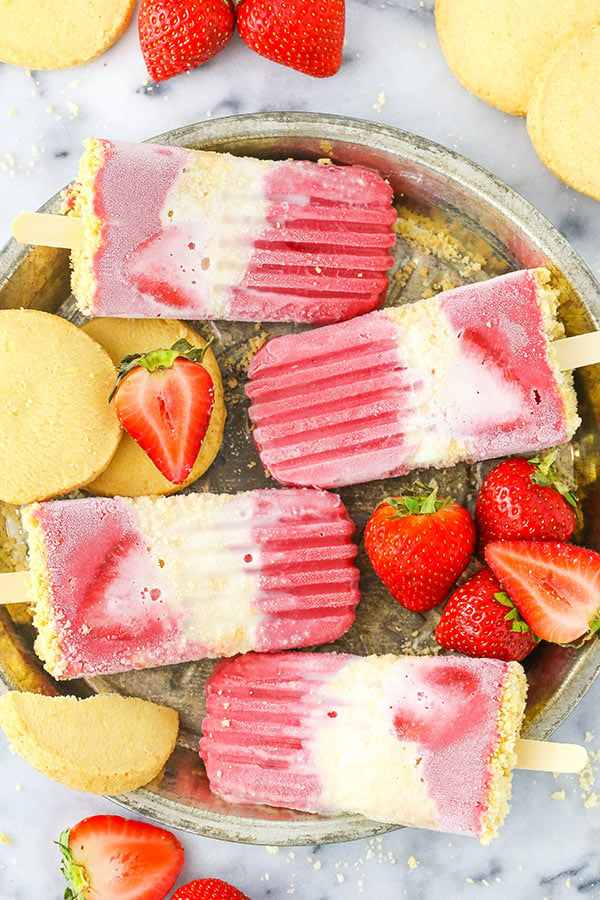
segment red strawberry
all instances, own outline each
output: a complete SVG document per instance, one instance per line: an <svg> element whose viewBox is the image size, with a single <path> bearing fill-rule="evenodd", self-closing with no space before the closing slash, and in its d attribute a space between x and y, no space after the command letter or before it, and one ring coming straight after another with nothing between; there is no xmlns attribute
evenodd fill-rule
<svg viewBox="0 0 600 900"><path fill-rule="evenodd" d="M518 457L506 460L491 471L483 482L475 507L475 518L481 548L493 540L568 541L576 527L575 499L559 479L552 465L556 456L556 450L543 459L526 459Z"/></svg>
<svg viewBox="0 0 600 900"><path fill-rule="evenodd" d="M181 339L169 350L161 349L125 357L121 362L118 378L110 399L114 399L116 414L124 428L142 448L165 477L173 483L180 484L187 478L194 464L207 431L214 402L213 378L201 364L209 344L200 349L193 348L185 339Z"/></svg>
<svg viewBox="0 0 600 900"><path fill-rule="evenodd" d="M341 64L345 25L345 0L244 0L237 5L237 25L240 36L249 47L261 56L315 77L329 77L337 72Z"/></svg>
<svg viewBox="0 0 600 900"><path fill-rule="evenodd" d="M472 656L520 661L533 650L538 641L527 624L521 617L510 598L490 569L486 568L478 572L452 593L449 599L435 632L435 639L442 647Z"/></svg>
<svg viewBox="0 0 600 900"><path fill-rule="evenodd" d="M184 863L184 850L177 838L168 831L150 824L113 815L99 815L86 818L61 834L58 844L62 854L62 872L73 885L65 890L65 900L153 900L162 900L174 885Z"/></svg>
<svg viewBox="0 0 600 900"><path fill-rule="evenodd" d="M141 0L138 18L139 40L148 73L153 80L161 81L196 67L209 60L224 48L233 34L235 23L235 10L232 0Z"/></svg>
<svg viewBox="0 0 600 900"><path fill-rule="evenodd" d="M443 600L454 582L469 562L475 544L475 526L467 510L452 500L438 500L436 487L428 496L404 496L388 498L374 511L365 528L365 546L374 569L395 598L407 609L422 612L432 608Z"/></svg>
<svg viewBox="0 0 600 900"><path fill-rule="evenodd" d="M212 878L206 878L193 881L179 888L173 895L171 900L249 900L248 897L236 888L221 880Z"/></svg>
<svg viewBox="0 0 600 900"><path fill-rule="evenodd" d="M600 554L571 544L555 542L507 541L490 543L485 550L486 560L531 628L540 638L557 643L568 643L584 636L589 639L600 627Z"/></svg>

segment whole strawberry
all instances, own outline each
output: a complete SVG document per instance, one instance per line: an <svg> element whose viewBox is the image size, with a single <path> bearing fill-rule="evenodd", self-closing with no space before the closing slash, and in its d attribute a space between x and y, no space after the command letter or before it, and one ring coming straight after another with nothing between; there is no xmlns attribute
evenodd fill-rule
<svg viewBox="0 0 600 900"><path fill-rule="evenodd" d="M180 339L169 349L157 349L145 354L132 354L121 361L117 381L109 399L113 401L118 419L129 434L141 447L164 476L175 485L184 482L192 469L207 431L214 403L214 389L212 377L202 363L209 344L200 349L194 348L184 339Z"/></svg>
<svg viewBox="0 0 600 900"><path fill-rule="evenodd" d="M486 568L478 572L451 594L435 632L435 639L442 647L471 656L520 661L534 649L539 641L519 614L512 601L490 569Z"/></svg>
<svg viewBox="0 0 600 900"><path fill-rule="evenodd" d="M236 888L221 880L212 878L204 878L189 883L179 888L173 895L171 900L249 900L248 897Z"/></svg>
<svg viewBox="0 0 600 900"><path fill-rule="evenodd" d="M162 81L198 66L215 56L230 41L235 25L235 10L232 0L141 0L138 18L139 40L148 73L154 81Z"/></svg>
<svg viewBox="0 0 600 900"><path fill-rule="evenodd" d="M62 871L72 886L65 889L65 900L162 900L175 884L184 862L184 850L177 838L169 831L150 824L113 815L96 815L85 819L61 834L58 843L62 856Z"/></svg>
<svg viewBox="0 0 600 900"><path fill-rule="evenodd" d="M406 608L412 611L423 612L433 608L445 598L452 585L468 564L475 545L475 526L468 511L451 499L438 499L436 487L429 495L390 497L379 505L367 523L365 530L365 546L374 569L395 598Z"/></svg>
<svg viewBox="0 0 600 900"><path fill-rule="evenodd" d="M329 77L338 71L341 64L345 25L345 0L263 0L241 0L237 7L237 27L242 40L254 51L266 58L315 77Z"/></svg>
<svg viewBox="0 0 600 900"><path fill-rule="evenodd" d="M506 460L493 469L484 480L475 507L475 520L478 530L478 539L481 550L488 542L500 540L568 541L575 530L576 522L576 502L574 497L559 479L553 466L556 455L555 450L543 459L536 458L529 460L519 457Z"/></svg>

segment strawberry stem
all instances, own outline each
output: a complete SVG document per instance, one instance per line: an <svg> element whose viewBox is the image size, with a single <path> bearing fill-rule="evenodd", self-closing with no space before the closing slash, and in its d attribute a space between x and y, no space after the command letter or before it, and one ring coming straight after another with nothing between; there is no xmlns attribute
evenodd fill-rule
<svg viewBox="0 0 600 900"><path fill-rule="evenodd" d="M60 835L59 840L55 842L60 849L62 858L61 863L61 870L66 880L71 882L72 887L65 887L64 900L85 900L85 891L90 887L90 883L85 872L84 868L75 862L72 855L69 843L70 830L66 829Z"/></svg>
<svg viewBox="0 0 600 900"><path fill-rule="evenodd" d="M557 450L555 449L542 458L538 457L533 457L528 461L535 466L535 470L530 476L532 483L543 487L550 486L557 490L572 507L577 508L577 498L560 479L554 467L554 463L557 456Z"/></svg>
<svg viewBox="0 0 600 900"><path fill-rule="evenodd" d="M504 606L510 608L503 618L511 623L511 631L523 634L530 632L537 643L541 639L533 632L528 624L522 617L510 597L505 591L494 593L495 600Z"/></svg>
<svg viewBox="0 0 600 900"><path fill-rule="evenodd" d="M127 355L122 359L119 365L116 382L108 398L108 403L112 401L120 384L129 372L133 369L141 366L151 372L161 369L171 368L177 358L182 357L202 365L206 354L213 341L213 336L200 348L193 347L185 338L178 339L169 349L159 348L143 354L139 353Z"/></svg>
<svg viewBox="0 0 600 900"><path fill-rule="evenodd" d="M411 515L431 515L454 501L450 498L445 498L441 499L437 497L438 487L437 484L428 494L418 493L385 498L379 506L386 504L392 507L395 511L395 515L391 516L393 519L405 517ZM428 489L422 485L417 485L417 489L424 491Z"/></svg>

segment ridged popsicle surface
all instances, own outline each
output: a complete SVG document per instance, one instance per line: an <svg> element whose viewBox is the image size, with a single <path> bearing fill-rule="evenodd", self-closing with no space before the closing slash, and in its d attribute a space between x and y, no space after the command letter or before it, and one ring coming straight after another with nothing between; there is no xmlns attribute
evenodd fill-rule
<svg viewBox="0 0 600 900"><path fill-rule="evenodd" d="M338 496L313 490L261 490L237 495L194 494L155 498L96 498L50 502L29 507L23 515L29 538L36 625L40 633L35 648L56 677L79 677L175 663L254 650L276 650L332 641L351 626L359 597L353 524Z"/></svg>
<svg viewBox="0 0 600 900"><path fill-rule="evenodd" d="M264 465L282 484L334 487L401 475L416 468L439 467L550 447L570 438L579 422L571 377L560 372L553 359L550 338L561 337L562 329L556 319L554 294L546 290L540 270L525 270L452 290L407 306L377 311L355 319L311 331L273 338L257 353L249 369L248 394L254 438Z"/></svg>
<svg viewBox="0 0 600 900"><path fill-rule="evenodd" d="M321 813L359 812L379 821L419 826L484 837L490 806L499 817L506 813L514 746L522 718L526 684L522 669L518 664L458 657L357 657L346 654L289 653L262 655L250 654L218 665L207 685L207 711L200 747L213 791L234 802L262 803Z"/></svg>
<svg viewBox="0 0 600 900"><path fill-rule="evenodd" d="M331 322L370 311L382 303L387 288L396 219L391 188L378 173L360 166L335 166L306 161L268 161L157 145L93 140L90 150L99 158L72 192L79 197L76 212L94 223L96 245L83 255L74 253L74 292L84 310L94 315L139 317L216 318L245 321Z"/></svg>

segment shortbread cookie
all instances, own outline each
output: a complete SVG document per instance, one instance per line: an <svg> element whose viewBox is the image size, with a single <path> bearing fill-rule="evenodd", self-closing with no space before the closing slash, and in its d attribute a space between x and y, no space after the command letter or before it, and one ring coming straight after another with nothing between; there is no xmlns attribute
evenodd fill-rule
<svg viewBox="0 0 600 900"><path fill-rule="evenodd" d="M166 479L138 444L125 432L110 464L98 478L86 486L86 490L96 494L111 496L117 495L130 497L151 494L166 495L179 490L199 478L212 463L221 445L226 414L220 370L210 347L204 358L204 365L211 375L214 383L214 404L208 429L195 464L189 476L183 484L174 484ZM161 347L170 347L178 340L185 337L194 347L202 347L206 342L200 335L187 325L177 320L148 319L95 318L83 325L83 330L105 348L117 366L123 357L132 353L143 353Z"/></svg>
<svg viewBox="0 0 600 900"><path fill-rule="evenodd" d="M535 78L555 49L576 32L586 30L600 22L600 0L483 0L436 0L435 15L438 35L447 63L454 74L471 92L492 105L512 114L521 115L526 114Z"/></svg>
<svg viewBox="0 0 600 900"><path fill-rule="evenodd" d="M49 696L27 692L11 691L0 697L0 723L14 752L24 757L31 766L48 777L75 790L101 794L116 794L135 789L146 784L159 774L174 749L178 731L178 713L172 709L139 699L112 694L98 695L82 700L69 696Z"/></svg>
<svg viewBox="0 0 600 900"><path fill-rule="evenodd" d="M135 0L83 0L67 3L62 0L0 0L0 61L32 69L62 69L80 65L93 59L109 48L125 31L135 7Z"/></svg>
<svg viewBox="0 0 600 900"><path fill-rule="evenodd" d="M91 481L107 466L120 441L121 427L107 399L116 376L115 366L104 349L74 325L58 316L36 310L10 309L0 311L0 499L13 504L20 504L64 494Z"/></svg>
<svg viewBox="0 0 600 900"><path fill-rule="evenodd" d="M600 26L571 38L555 52L536 80L527 116L527 128L537 153L548 168L571 187L600 200L600 167L598 159L600 140Z"/></svg>

